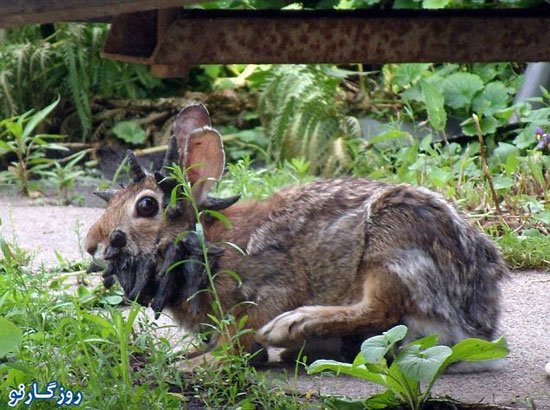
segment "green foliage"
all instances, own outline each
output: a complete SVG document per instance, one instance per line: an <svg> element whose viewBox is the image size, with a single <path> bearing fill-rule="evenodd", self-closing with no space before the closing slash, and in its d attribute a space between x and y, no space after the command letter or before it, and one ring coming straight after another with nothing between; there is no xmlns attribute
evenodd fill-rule
<svg viewBox="0 0 550 410"><path fill-rule="evenodd" d="M539 269L546 270L550 269L550 258L547 251L550 246L550 236L544 234L536 229L530 228L518 233L505 229L504 234L496 235L494 239L503 255L508 265L515 269Z"/></svg>
<svg viewBox="0 0 550 410"><path fill-rule="evenodd" d="M289 161L284 161L279 167L271 166L264 168L254 167L250 157L245 157L233 164L228 164L228 170L229 176L220 181L217 188L217 195L221 196L240 195L246 199L264 199L270 196L277 190L285 186L294 185L310 182L313 178L309 172L309 163L303 158L294 158Z"/></svg>
<svg viewBox="0 0 550 410"><path fill-rule="evenodd" d="M35 134L35 130L55 108L59 102L59 98L50 105L35 113L31 111L16 117L6 119L0 122L0 154L15 153L17 157L17 161L13 162L11 168L1 173L7 180L11 180L17 182L25 195L29 195L30 191L29 186L29 181L32 176L40 174L47 165L51 163L50 159L45 158L45 152L47 149L54 150L63 150L64 148L51 141L63 137L58 135Z"/></svg>
<svg viewBox="0 0 550 410"><path fill-rule="evenodd" d="M258 111L269 143L267 153L269 158L279 162L301 156L305 157L311 164L310 171L315 174L332 175L345 170L350 160L347 144L349 140L361 136L360 127L356 118L343 115L337 103L337 98L339 79L326 75L318 67L302 66L277 66L272 69L264 84L260 98Z"/></svg>
<svg viewBox="0 0 550 410"><path fill-rule="evenodd" d="M4 357L9 353L15 350L18 346L22 338L22 334L21 330L10 321L1 316L0 317L0 358Z"/></svg>
<svg viewBox="0 0 550 410"><path fill-rule="evenodd" d="M420 83L428 115L428 118L432 127L438 131L443 131L445 128L447 120L447 115L444 106L444 100L443 96L435 86L424 80L421 80Z"/></svg>
<svg viewBox="0 0 550 410"><path fill-rule="evenodd" d="M349 406L356 405L352 408L372 408L395 407L400 404L405 404L413 410L420 409L429 398L432 387L444 370L451 365L460 361L481 361L495 359L506 356L509 351L503 338L491 342L479 339L466 339L458 343L451 348L446 346L436 346L438 339L437 335L428 336L406 344L401 348L397 350L397 344L406 338L407 326L399 325L378 336L371 337L362 344L361 351L357 356L352 364L328 360L318 360L309 366L308 373L316 373L327 370L345 374L379 384L387 389L384 393L376 395L366 400L353 402L348 401ZM392 360L389 366L386 358L389 354ZM424 384L425 387L423 393L421 388Z"/></svg>
<svg viewBox="0 0 550 410"><path fill-rule="evenodd" d="M462 130L465 135L472 136L476 135L475 125L471 117L475 112L480 119L482 131L484 135L494 134L498 127L507 124L514 108L510 108L511 94L515 92L520 83L522 78L514 72L514 66L508 63L490 64L476 64L469 66L460 66L456 64L445 64L437 66L423 63L424 64L391 64L384 67L384 74L386 82L393 92L400 93L405 103L410 105L419 114L425 110L431 125L436 130L443 130L444 119L443 106L447 114L464 120L462 124Z"/></svg>
<svg viewBox="0 0 550 410"><path fill-rule="evenodd" d="M79 137L84 140L90 136L93 106L91 97L98 95L105 97L117 96L125 98L143 97L146 92L153 92L163 86L161 80L152 77L145 66L121 63L100 57L100 51L107 33L108 24L96 24L57 23L53 34L43 36L38 25L15 29L8 31L7 38L0 46L0 112L5 118L20 114L53 99L58 95L62 97L64 109L66 100L73 106L73 112L64 121L75 120L80 126Z"/></svg>
<svg viewBox="0 0 550 410"><path fill-rule="evenodd" d="M36 272L30 271L28 255L16 247L6 244L0 234L0 243L4 256L0 261L0 390L7 393L22 383L28 386L35 380L42 387L52 380L83 393L83 405L90 409L105 408L141 409L146 408L186 408L199 404L212 408L299 408L298 398L272 385L272 381L249 366L250 356L221 351L215 353L223 356L223 365L206 367L184 377L179 374L176 363L180 359L177 347L189 344L186 340L168 340L157 325L141 314L143 308L136 304L123 311L116 305L120 300L118 287L107 291L101 284L94 287L76 286L71 281L79 272L63 272L56 268L49 272L42 269ZM227 325L235 322L228 318Z"/></svg>
<svg viewBox="0 0 550 410"><path fill-rule="evenodd" d="M145 130L138 124L134 121L120 121L113 127L112 131L115 136L125 142L129 144L136 145L143 144L145 141L147 136Z"/></svg>
<svg viewBox="0 0 550 410"><path fill-rule="evenodd" d="M86 153L87 152L81 151L64 160L67 164L62 164L61 161L53 161L53 170L47 170L41 171L41 175L47 178L56 188L60 205L67 205L71 203L71 199L79 199L76 197L70 197L69 193L74 188L75 180L84 173L81 169L78 169L78 164L83 158Z"/></svg>

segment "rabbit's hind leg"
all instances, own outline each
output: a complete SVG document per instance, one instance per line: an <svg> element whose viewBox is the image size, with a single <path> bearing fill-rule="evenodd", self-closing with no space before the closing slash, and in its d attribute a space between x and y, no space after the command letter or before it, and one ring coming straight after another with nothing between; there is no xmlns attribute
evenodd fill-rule
<svg viewBox="0 0 550 410"><path fill-rule="evenodd" d="M360 333L373 333L383 331L398 323L408 312L410 306L408 302L407 291L399 279L392 273L381 267L369 269L364 276L363 291L363 298L355 304L344 306L304 306L277 316L256 332L256 340L263 345L289 348L298 346L305 340L312 338L338 337Z"/></svg>

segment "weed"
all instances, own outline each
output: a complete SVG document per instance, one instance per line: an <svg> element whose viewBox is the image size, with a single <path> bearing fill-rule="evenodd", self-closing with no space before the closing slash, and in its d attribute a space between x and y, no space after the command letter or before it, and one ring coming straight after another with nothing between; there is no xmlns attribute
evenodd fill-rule
<svg viewBox="0 0 550 410"><path fill-rule="evenodd" d="M70 197L69 193L74 187L76 178L83 174L82 170L77 169L77 165L82 159L86 153L85 151L74 154L76 155L67 158L70 159L64 165L59 161L53 161L54 169L52 170L45 170L40 173L47 178L56 188L59 202L60 205L66 205L70 204L72 199L76 197Z"/></svg>
<svg viewBox="0 0 550 410"><path fill-rule="evenodd" d="M31 111L16 117L6 119L0 122L0 130L2 130L0 144L0 153L15 153L17 157L16 161L12 163L12 167L1 173L9 180L15 180L22 190L25 195L29 195L30 191L29 183L31 178L35 175L39 175L43 170L51 161L44 156L47 149L51 149L64 150L65 148L56 144L51 140L62 138L62 136L56 135L34 134L35 129L54 109L60 100L58 99L53 103L41 110L35 113Z"/></svg>
<svg viewBox="0 0 550 410"><path fill-rule="evenodd" d="M526 229L518 233L504 228L504 233L494 238L509 266L516 269L537 269L546 270L550 269L550 259L548 255L548 249L550 249L550 236L545 235L536 229Z"/></svg>
<svg viewBox="0 0 550 410"><path fill-rule="evenodd" d="M317 373L324 370L329 370L359 378L376 383L386 388L385 392L373 396L360 402L356 402L357 408L371 408L394 407L405 404L412 410L419 410L429 398L432 387L444 370L454 363L461 361L479 361L495 359L506 356L509 352L505 342L502 338L492 342L479 339L466 339L458 343L451 348L447 346L436 346L438 339L437 335L428 336L406 344L397 351L397 344L405 339L408 330L406 326L399 325L378 336L371 337L362 344L361 351L357 356L352 364L338 362L330 360L319 360L311 364L308 369L308 373ZM387 355L392 360L388 364ZM379 407L371 407L375 402ZM424 392L420 389L424 386Z"/></svg>

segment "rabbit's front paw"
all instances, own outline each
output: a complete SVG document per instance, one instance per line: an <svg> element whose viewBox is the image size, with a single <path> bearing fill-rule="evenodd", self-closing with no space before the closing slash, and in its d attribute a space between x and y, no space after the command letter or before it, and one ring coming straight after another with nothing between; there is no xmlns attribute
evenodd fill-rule
<svg viewBox="0 0 550 410"><path fill-rule="evenodd" d="M282 314L273 319L256 332L256 340L263 345L267 346L284 347L294 347L300 344L305 339L304 330L306 325L310 319L310 316L307 308L302 307Z"/></svg>

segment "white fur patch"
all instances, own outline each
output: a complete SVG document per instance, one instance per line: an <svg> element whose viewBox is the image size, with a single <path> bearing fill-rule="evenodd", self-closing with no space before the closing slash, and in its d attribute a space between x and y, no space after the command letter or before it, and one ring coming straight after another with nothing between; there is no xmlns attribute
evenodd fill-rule
<svg viewBox="0 0 550 410"><path fill-rule="evenodd" d="M304 307L281 314L262 327L256 334L256 340L263 345L267 346L284 347L294 346L303 340L303 331L306 324L311 318L308 307Z"/></svg>
<svg viewBox="0 0 550 410"><path fill-rule="evenodd" d="M408 316L404 318L403 323L407 326L409 330L407 338L407 341L411 341L424 336L435 334L439 334L439 344L451 346L464 339L472 336L468 335L460 328L447 323L442 322L435 319L430 319L425 317L421 318L412 316Z"/></svg>

